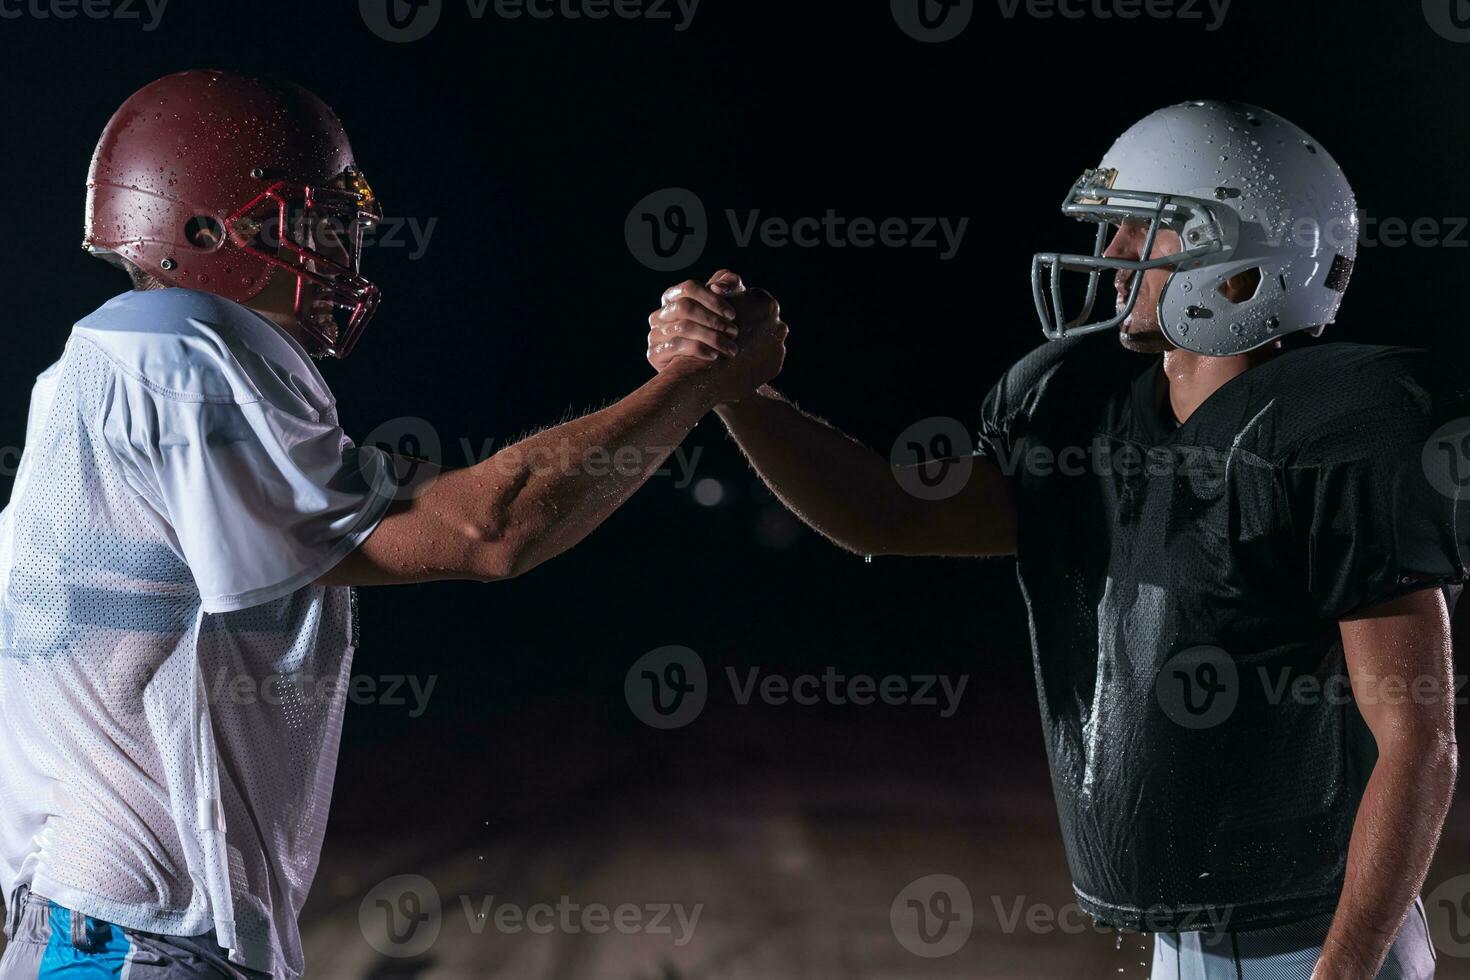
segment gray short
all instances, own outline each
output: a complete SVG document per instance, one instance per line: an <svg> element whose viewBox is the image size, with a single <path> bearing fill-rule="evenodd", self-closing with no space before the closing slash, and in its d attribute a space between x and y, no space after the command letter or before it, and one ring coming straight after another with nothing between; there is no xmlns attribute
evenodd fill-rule
<svg viewBox="0 0 1470 980"><path fill-rule="evenodd" d="M1157 935L1151 980L1310 980L1331 923L1330 915L1284 926L1230 934L1171 933ZM1428 931L1422 900L1416 902L1390 951L1377 980L1433 980L1436 956Z"/></svg>
<svg viewBox="0 0 1470 980"><path fill-rule="evenodd" d="M126 930L53 904L23 888L7 902L5 931L8 941L0 966L0 980L50 980L78 976L127 980L269 980L268 975L244 970L228 962L225 951L217 945L213 932L197 937L172 937Z"/></svg>

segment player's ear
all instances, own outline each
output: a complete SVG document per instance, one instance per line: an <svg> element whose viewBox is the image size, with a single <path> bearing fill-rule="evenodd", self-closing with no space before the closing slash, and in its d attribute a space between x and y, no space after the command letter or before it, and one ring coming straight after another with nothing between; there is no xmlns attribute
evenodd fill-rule
<svg viewBox="0 0 1470 980"><path fill-rule="evenodd" d="M1219 291L1229 302L1237 304L1244 302L1253 298L1259 289L1262 279L1262 274L1260 268L1253 268L1237 274L1220 285Z"/></svg>

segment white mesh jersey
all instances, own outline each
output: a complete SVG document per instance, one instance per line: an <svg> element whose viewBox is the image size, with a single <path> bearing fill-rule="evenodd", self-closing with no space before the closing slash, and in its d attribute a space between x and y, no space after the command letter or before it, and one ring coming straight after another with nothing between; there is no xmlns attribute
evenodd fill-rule
<svg viewBox="0 0 1470 980"><path fill-rule="evenodd" d="M119 295L75 326L61 359L38 379L31 403L25 449L10 504L0 515L0 887L8 898L22 883L62 905L128 928L191 937L211 930L239 965L289 978L304 971L297 919L317 866L333 781L355 634L352 590L314 584L373 531L393 498L390 459L376 449L355 449L338 426L332 395L306 353L278 327L243 307L203 292L167 289Z"/></svg>

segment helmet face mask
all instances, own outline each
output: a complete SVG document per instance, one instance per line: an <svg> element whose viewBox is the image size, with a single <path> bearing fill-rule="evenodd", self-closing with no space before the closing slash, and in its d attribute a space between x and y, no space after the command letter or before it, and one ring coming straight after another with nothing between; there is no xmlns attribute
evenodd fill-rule
<svg viewBox="0 0 1470 980"><path fill-rule="evenodd" d="M1046 338L1055 340L1119 328L1136 309L1144 273L1157 268L1193 269L1213 261L1223 261L1233 249L1238 233L1237 215L1206 200L1178 195L1115 189L1110 185L1118 172L1110 170L1089 170L1077 181L1062 204L1062 213L1079 221L1097 223L1092 254L1044 253L1034 256L1032 268L1033 297ZM1090 323L1103 272L1134 272L1127 300L1113 317ZM1147 231L1140 260L1106 257L1109 229L1129 221L1146 222ZM1088 277L1083 309L1074 317L1067 317L1062 292L1062 272L1084 273ZM1150 258L1161 231L1174 231L1186 246L1182 252Z"/></svg>
<svg viewBox="0 0 1470 980"><path fill-rule="evenodd" d="M1158 296L1156 313L1160 332L1172 346L1204 355L1228 356L1247 352L1296 331L1320 331L1334 320L1356 256L1358 223L1355 199L1342 171L1316 141L1285 119L1255 107L1230 102L1190 102L1155 112L1125 132L1100 163L1075 182L1062 205L1063 214L1098 226L1092 254L1040 253L1032 262L1032 293L1045 336L1053 340L1120 327L1136 311L1145 271L1162 268L1171 270ZM1102 273L1134 272L1129 295L1115 316L1090 322ZM1145 245L1136 259L1106 257L1108 228L1126 221L1146 227ZM1087 275L1087 292L1079 315L1066 313L1061 282L1065 271ZM1258 286L1247 296L1221 288L1236 276L1257 271ZM1178 235L1182 251L1155 257L1155 246L1165 229Z"/></svg>
<svg viewBox="0 0 1470 980"><path fill-rule="evenodd" d="M320 188L278 180L222 222L230 243L269 268L296 276L292 316L304 332L319 346L316 356L343 358L350 354L380 302L380 289L361 275L361 259L365 235L382 221L381 207L361 174L351 168L333 180L331 186Z"/></svg>
<svg viewBox="0 0 1470 980"><path fill-rule="evenodd" d="M294 85L219 71L185 71L157 80L132 95L109 121L96 148L88 176L84 247L99 258L112 256L164 285L201 290L250 306L270 287L257 309L294 320L313 356L342 358L351 352L380 303L380 291L361 274L361 257L366 236L382 219L381 206L356 166L345 131L333 111L314 95Z"/></svg>

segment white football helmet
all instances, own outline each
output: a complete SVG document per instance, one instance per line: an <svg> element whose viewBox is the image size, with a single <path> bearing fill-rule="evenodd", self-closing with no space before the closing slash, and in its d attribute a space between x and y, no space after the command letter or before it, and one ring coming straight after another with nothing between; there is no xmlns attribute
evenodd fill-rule
<svg viewBox="0 0 1470 980"><path fill-rule="evenodd" d="M1099 225L1092 255L1042 253L1033 258L1033 295L1046 337L1054 339L1116 328L1134 311L1145 269L1175 268L1159 297L1158 320L1166 339L1179 348L1218 357L1246 352L1292 332L1321 329L1334 320L1356 259L1359 225L1355 197L1340 167L1318 142L1294 124L1266 110L1233 102L1193 101L1157 111L1122 134L1097 167L1082 174L1062 205L1063 214ZM1136 271L1125 307L1109 319L1089 324L1103 271ZM1142 261L1104 258L1109 229L1128 218L1149 222ZM1070 320L1064 313L1061 272L1088 274L1083 312ZM1254 295L1234 304L1218 290L1226 280L1252 269L1260 270L1260 286ZM1160 229L1176 230L1183 244L1182 253L1148 260Z"/></svg>

